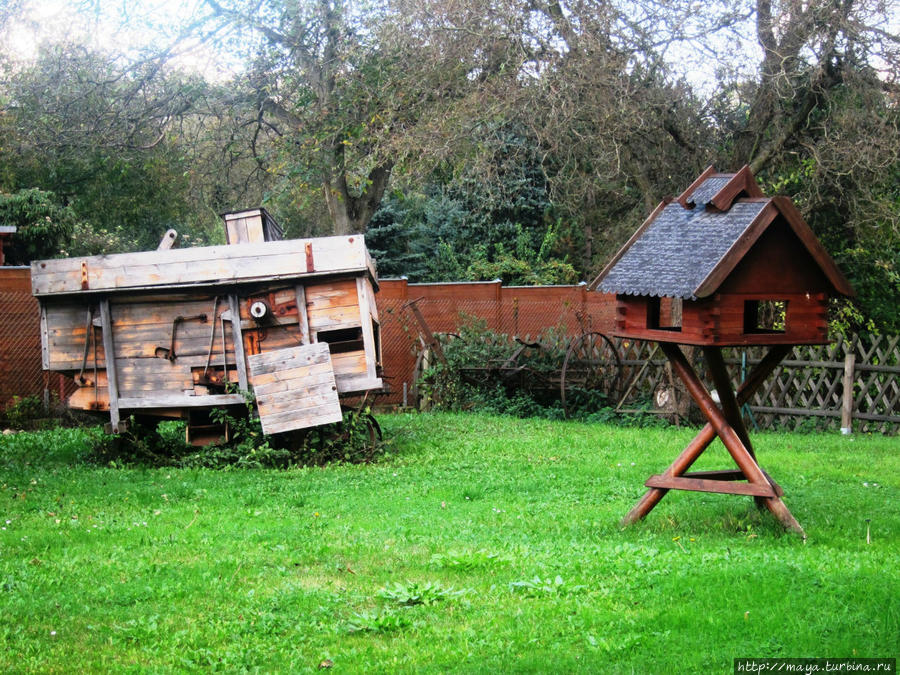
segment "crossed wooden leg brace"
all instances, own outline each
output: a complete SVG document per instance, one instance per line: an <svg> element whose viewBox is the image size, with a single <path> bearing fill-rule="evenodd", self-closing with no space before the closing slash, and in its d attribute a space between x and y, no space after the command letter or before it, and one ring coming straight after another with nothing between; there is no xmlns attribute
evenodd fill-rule
<svg viewBox="0 0 900 675"><path fill-rule="evenodd" d="M623 519L624 526L643 518L654 508L670 489L677 489L753 496L758 506L767 508L786 528L806 538L805 532L780 498L784 492L775 481L759 467L739 409L748 400L792 348L788 345L775 345L751 372L734 395L720 347L703 347L704 354L720 400L721 409L715 402L677 344L660 342L661 348L692 397L697 403L708 422L664 473L650 477L644 484L650 489ZM720 438L738 467L738 470L686 472L714 440L716 436Z"/></svg>

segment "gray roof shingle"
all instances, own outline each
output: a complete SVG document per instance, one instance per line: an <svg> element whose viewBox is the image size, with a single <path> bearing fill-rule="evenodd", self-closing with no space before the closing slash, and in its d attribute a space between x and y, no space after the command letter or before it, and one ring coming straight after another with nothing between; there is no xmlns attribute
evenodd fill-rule
<svg viewBox="0 0 900 675"><path fill-rule="evenodd" d="M642 234L624 253L600 283L599 290L609 293L677 297L695 299L694 292L706 278L769 202L765 200L736 201L727 212L709 211L701 207L686 209L676 202L667 204ZM698 187L693 196L699 200L705 195L707 184L719 179L711 178ZM709 194L710 199L721 185Z"/></svg>

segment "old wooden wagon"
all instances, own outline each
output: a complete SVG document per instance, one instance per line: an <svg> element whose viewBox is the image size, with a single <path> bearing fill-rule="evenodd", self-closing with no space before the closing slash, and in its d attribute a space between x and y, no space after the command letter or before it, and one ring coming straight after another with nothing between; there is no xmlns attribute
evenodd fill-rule
<svg viewBox="0 0 900 675"><path fill-rule="evenodd" d="M32 287L40 305L43 368L72 376L79 387L67 403L74 409L108 412L112 429L120 432L129 416L188 419L188 439L199 444L220 437L223 430L210 423L210 410L244 405L244 392L253 392L264 432L270 435L341 421L340 397L381 389L379 319L374 295L377 290L376 270L361 235L282 241L281 229L263 208L224 215L228 245L180 249L170 248L176 234L170 230L156 251L32 262Z"/></svg>
<svg viewBox="0 0 900 675"><path fill-rule="evenodd" d="M754 496L759 505L767 507L786 527L802 534L803 530L782 501L783 489L759 466L739 409L795 345L827 343L827 298L852 295L854 291L788 198L764 196L747 166L736 173L719 173L709 167L677 200L663 201L592 284L617 296L616 335L623 338L657 341L709 423L664 473L650 477L645 484L650 490L626 517L626 523L643 518L670 489L712 492ZM765 345L771 349L735 392L720 349L724 346ZM737 466L736 470L686 472L718 435ZM678 345L699 346L718 397L716 402Z"/></svg>

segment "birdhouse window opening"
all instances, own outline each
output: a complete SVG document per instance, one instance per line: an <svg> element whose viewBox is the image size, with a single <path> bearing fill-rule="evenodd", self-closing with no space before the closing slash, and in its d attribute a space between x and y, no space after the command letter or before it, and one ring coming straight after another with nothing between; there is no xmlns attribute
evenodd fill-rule
<svg viewBox="0 0 900 675"><path fill-rule="evenodd" d="M682 298L666 298L665 304L660 297L649 297L647 304L647 329L662 330L677 332L681 332L682 328Z"/></svg>
<svg viewBox="0 0 900 675"><path fill-rule="evenodd" d="M329 350L331 354L338 354L364 350L364 345L361 327L355 327L326 331L318 331L317 338L319 342L325 342L329 344Z"/></svg>
<svg viewBox="0 0 900 675"><path fill-rule="evenodd" d="M773 334L786 332L787 300L746 300L744 304L744 334Z"/></svg>

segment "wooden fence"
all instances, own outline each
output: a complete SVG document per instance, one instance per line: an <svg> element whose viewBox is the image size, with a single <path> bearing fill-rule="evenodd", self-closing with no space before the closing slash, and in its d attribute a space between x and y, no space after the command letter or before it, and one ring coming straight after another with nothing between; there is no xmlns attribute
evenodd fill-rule
<svg viewBox="0 0 900 675"><path fill-rule="evenodd" d="M847 433L851 431L896 434L900 428L900 336L855 336L839 338L829 345L796 347L767 380L744 409L752 426L761 429L840 429ZM667 361L651 342L619 341L625 372L625 395L619 405L620 410L633 410L639 402L652 403L653 393L663 391L686 404L687 395L681 392L667 365ZM764 355L761 348L726 350L726 361L735 384ZM702 368L701 351L695 350L687 354ZM677 401L667 407L673 411L679 409Z"/></svg>

